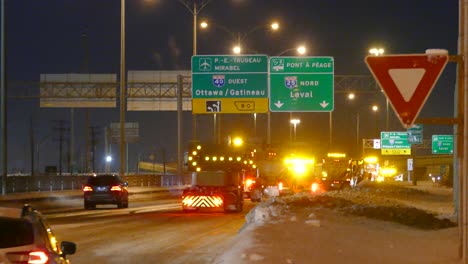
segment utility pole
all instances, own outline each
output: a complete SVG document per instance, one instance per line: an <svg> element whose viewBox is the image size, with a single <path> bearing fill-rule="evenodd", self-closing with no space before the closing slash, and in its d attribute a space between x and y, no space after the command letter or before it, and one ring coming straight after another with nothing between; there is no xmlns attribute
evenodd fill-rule
<svg viewBox="0 0 468 264"><path fill-rule="evenodd" d="M95 161L96 146L98 142L97 141L97 133L98 135L97 127L90 126L89 129L88 133L90 133L90 141L91 147L90 154L91 166L92 172L96 172Z"/></svg>
<svg viewBox="0 0 468 264"><path fill-rule="evenodd" d="M31 114L30 121L30 149L31 167L31 176L35 176L35 171L34 173L35 165L35 159L34 152L35 141L33 125L33 119Z"/></svg>
<svg viewBox="0 0 468 264"><path fill-rule="evenodd" d="M90 122L89 121L89 110L90 109L86 108L85 113L85 165L84 172L88 173L90 171L91 153L91 149L89 137ZM85 29L81 36L82 38L83 45L84 49L84 59L83 72L85 73L89 73L89 47L87 29Z"/></svg>
<svg viewBox="0 0 468 264"><path fill-rule="evenodd" d="M65 127L65 121L63 120L58 120L58 126L53 129L56 131L58 131L59 135L58 142L59 140L59 176L62 176L62 170L63 152L63 145L65 138L65 133L70 131L69 130L69 129Z"/></svg>
<svg viewBox="0 0 468 264"><path fill-rule="evenodd" d="M0 35L1 41L0 64L1 73L0 94L0 103L1 107L0 112L0 118L1 122L0 126L3 135L1 148L0 163L3 163L2 170L2 195L6 195L7 175L7 126L6 128L7 120L7 95L6 72L6 47L5 16L5 0L1 0L0 14L1 20L1 24Z"/></svg>
<svg viewBox="0 0 468 264"><path fill-rule="evenodd" d="M120 175L122 178L125 174L125 155L126 151L125 138L125 114L126 108L125 106L126 102L125 97L126 99L126 89L125 66L125 7L125 0L121 0L121 40L120 73L120 132Z"/></svg>

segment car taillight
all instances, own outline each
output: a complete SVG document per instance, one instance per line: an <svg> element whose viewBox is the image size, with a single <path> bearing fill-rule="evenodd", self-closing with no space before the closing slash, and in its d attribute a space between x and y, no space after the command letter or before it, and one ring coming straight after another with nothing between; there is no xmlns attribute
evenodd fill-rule
<svg viewBox="0 0 468 264"><path fill-rule="evenodd" d="M84 193L85 192L93 191L92 187L88 186L84 186L83 189Z"/></svg>
<svg viewBox="0 0 468 264"><path fill-rule="evenodd" d="M48 263L48 258L47 254L41 251L35 251L29 253L29 257L28 264L44 264Z"/></svg>
<svg viewBox="0 0 468 264"><path fill-rule="evenodd" d="M113 186L111 187L111 191L122 191L122 188L121 187L117 185L118 186Z"/></svg>
<svg viewBox="0 0 468 264"><path fill-rule="evenodd" d="M30 252L24 251L26 252L10 252L6 254L8 259L11 263L20 264L47 264L49 259L48 254L42 251L34 251Z"/></svg>

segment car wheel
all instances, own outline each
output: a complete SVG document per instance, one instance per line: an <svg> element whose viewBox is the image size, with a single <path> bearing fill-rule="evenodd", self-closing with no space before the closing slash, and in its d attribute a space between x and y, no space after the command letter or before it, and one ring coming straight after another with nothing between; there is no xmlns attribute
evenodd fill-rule
<svg viewBox="0 0 468 264"><path fill-rule="evenodd" d="M84 209L86 210L95 209L96 207L96 205L90 202L86 202L85 200L84 205Z"/></svg>
<svg viewBox="0 0 468 264"><path fill-rule="evenodd" d="M237 205L236 211L234 212L239 213L243 211L243 203L244 202L240 201L239 202Z"/></svg>

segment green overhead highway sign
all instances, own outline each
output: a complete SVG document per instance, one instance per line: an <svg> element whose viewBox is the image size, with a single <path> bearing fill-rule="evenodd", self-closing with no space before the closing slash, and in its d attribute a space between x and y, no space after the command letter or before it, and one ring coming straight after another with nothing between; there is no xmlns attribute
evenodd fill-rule
<svg viewBox="0 0 468 264"><path fill-rule="evenodd" d="M381 132L381 155L411 155L411 146L408 141L408 136L407 132Z"/></svg>
<svg viewBox="0 0 468 264"><path fill-rule="evenodd" d="M453 148L454 140L453 135L432 135L432 154L453 154Z"/></svg>
<svg viewBox="0 0 468 264"><path fill-rule="evenodd" d="M414 124L414 125L407 129L408 138L408 142L411 144L422 144L423 142L423 125L421 124Z"/></svg>
<svg viewBox="0 0 468 264"><path fill-rule="evenodd" d="M198 55L192 57L192 112L196 114L205 113L209 114L224 113L263 113L268 112L268 59L267 55Z"/></svg>
<svg viewBox="0 0 468 264"><path fill-rule="evenodd" d="M331 112L334 108L334 61L333 57L270 57L270 98L269 107L271 112L291 112L295 111L302 112Z"/></svg>

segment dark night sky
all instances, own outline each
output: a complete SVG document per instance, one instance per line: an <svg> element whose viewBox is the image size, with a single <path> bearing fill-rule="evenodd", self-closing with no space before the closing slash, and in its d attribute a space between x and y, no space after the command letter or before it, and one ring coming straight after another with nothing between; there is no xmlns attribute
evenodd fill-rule
<svg viewBox="0 0 468 264"><path fill-rule="evenodd" d="M309 56L332 56L335 60L335 75L370 75L364 61L369 48L377 45L385 48L387 54L424 53L427 48L443 48L456 55L458 32L458 1L422 0L329 0L325 1L301 0L212 0L199 14L199 21L204 18L235 33L246 33L255 26L277 20L281 25L280 32L273 33L260 30L246 37L246 44L250 50L273 56L300 43L306 43ZM41 73L79 73L85 70L85 47L82 32L88 35L89 73L119 73L120 61L120 0L6 0L7 38L7 74L9 83L20 81L38 81ZM127 0L126 58L128 70L190 70L190 59L192 55L192 13L177 0ZM8 150L9 168L22 168L30 172L29 136L29 121L32 116L36 138L40 140L51 134L56 120L69 120L69 109L40 109L38 99L23 100L9 99L8 104ZM127 112L126 122L139 122L141 141L129 146L129 169L134 170L138 155L145 157L154 151L159 161L162 147L168 150L168 160L176 161L176 114L172 112ZM419 116L430 117L449 117L453 115L453 93L455 82L455 65L449 64ZM302 121L297 131L298 141L328 141L328 113L297 113ZM198 31L198 54L229 54L233 37L220 29L212 28L208 31ZM334 134L338 145L342 144L348 148L356 129L349 119L353 118L340 102L340 95L335 95ZM103 127L119 120L119 109L91 109L91 126ZM41 169L47 164L57 165L58 136L54 135L41 145ZM76 124L76 155L81 164L84 153L84 110L78 108L75 112ZM239 129L248 134L252 134L252 115L225 117L231 121L223 127L224 131ZM285 114L277 114L273 118L273 142L289 137L288 129L280 129L289 117ZM201 139L210 140L212 136L212 118L205 116L200 118ZM448 126L425 126L425 138L429 139L431 134L453 133ZM363 117L363 136L371 139L374 122L372 116ZM185 141L191 137L191 113L184 113ZM258 115L258 135L266 136L266 115ZM367 96L365 103L377 102L385 110L383 95ZM391 109L391 131L403 130ZM382 110L377 120L379 126L384 125L385 115ZM97 154L103 156L102 139ZM98 169L102 169L102 159L98 157L99 165ZM112 145L113 150L118 150L118 145Z"/></svg>

